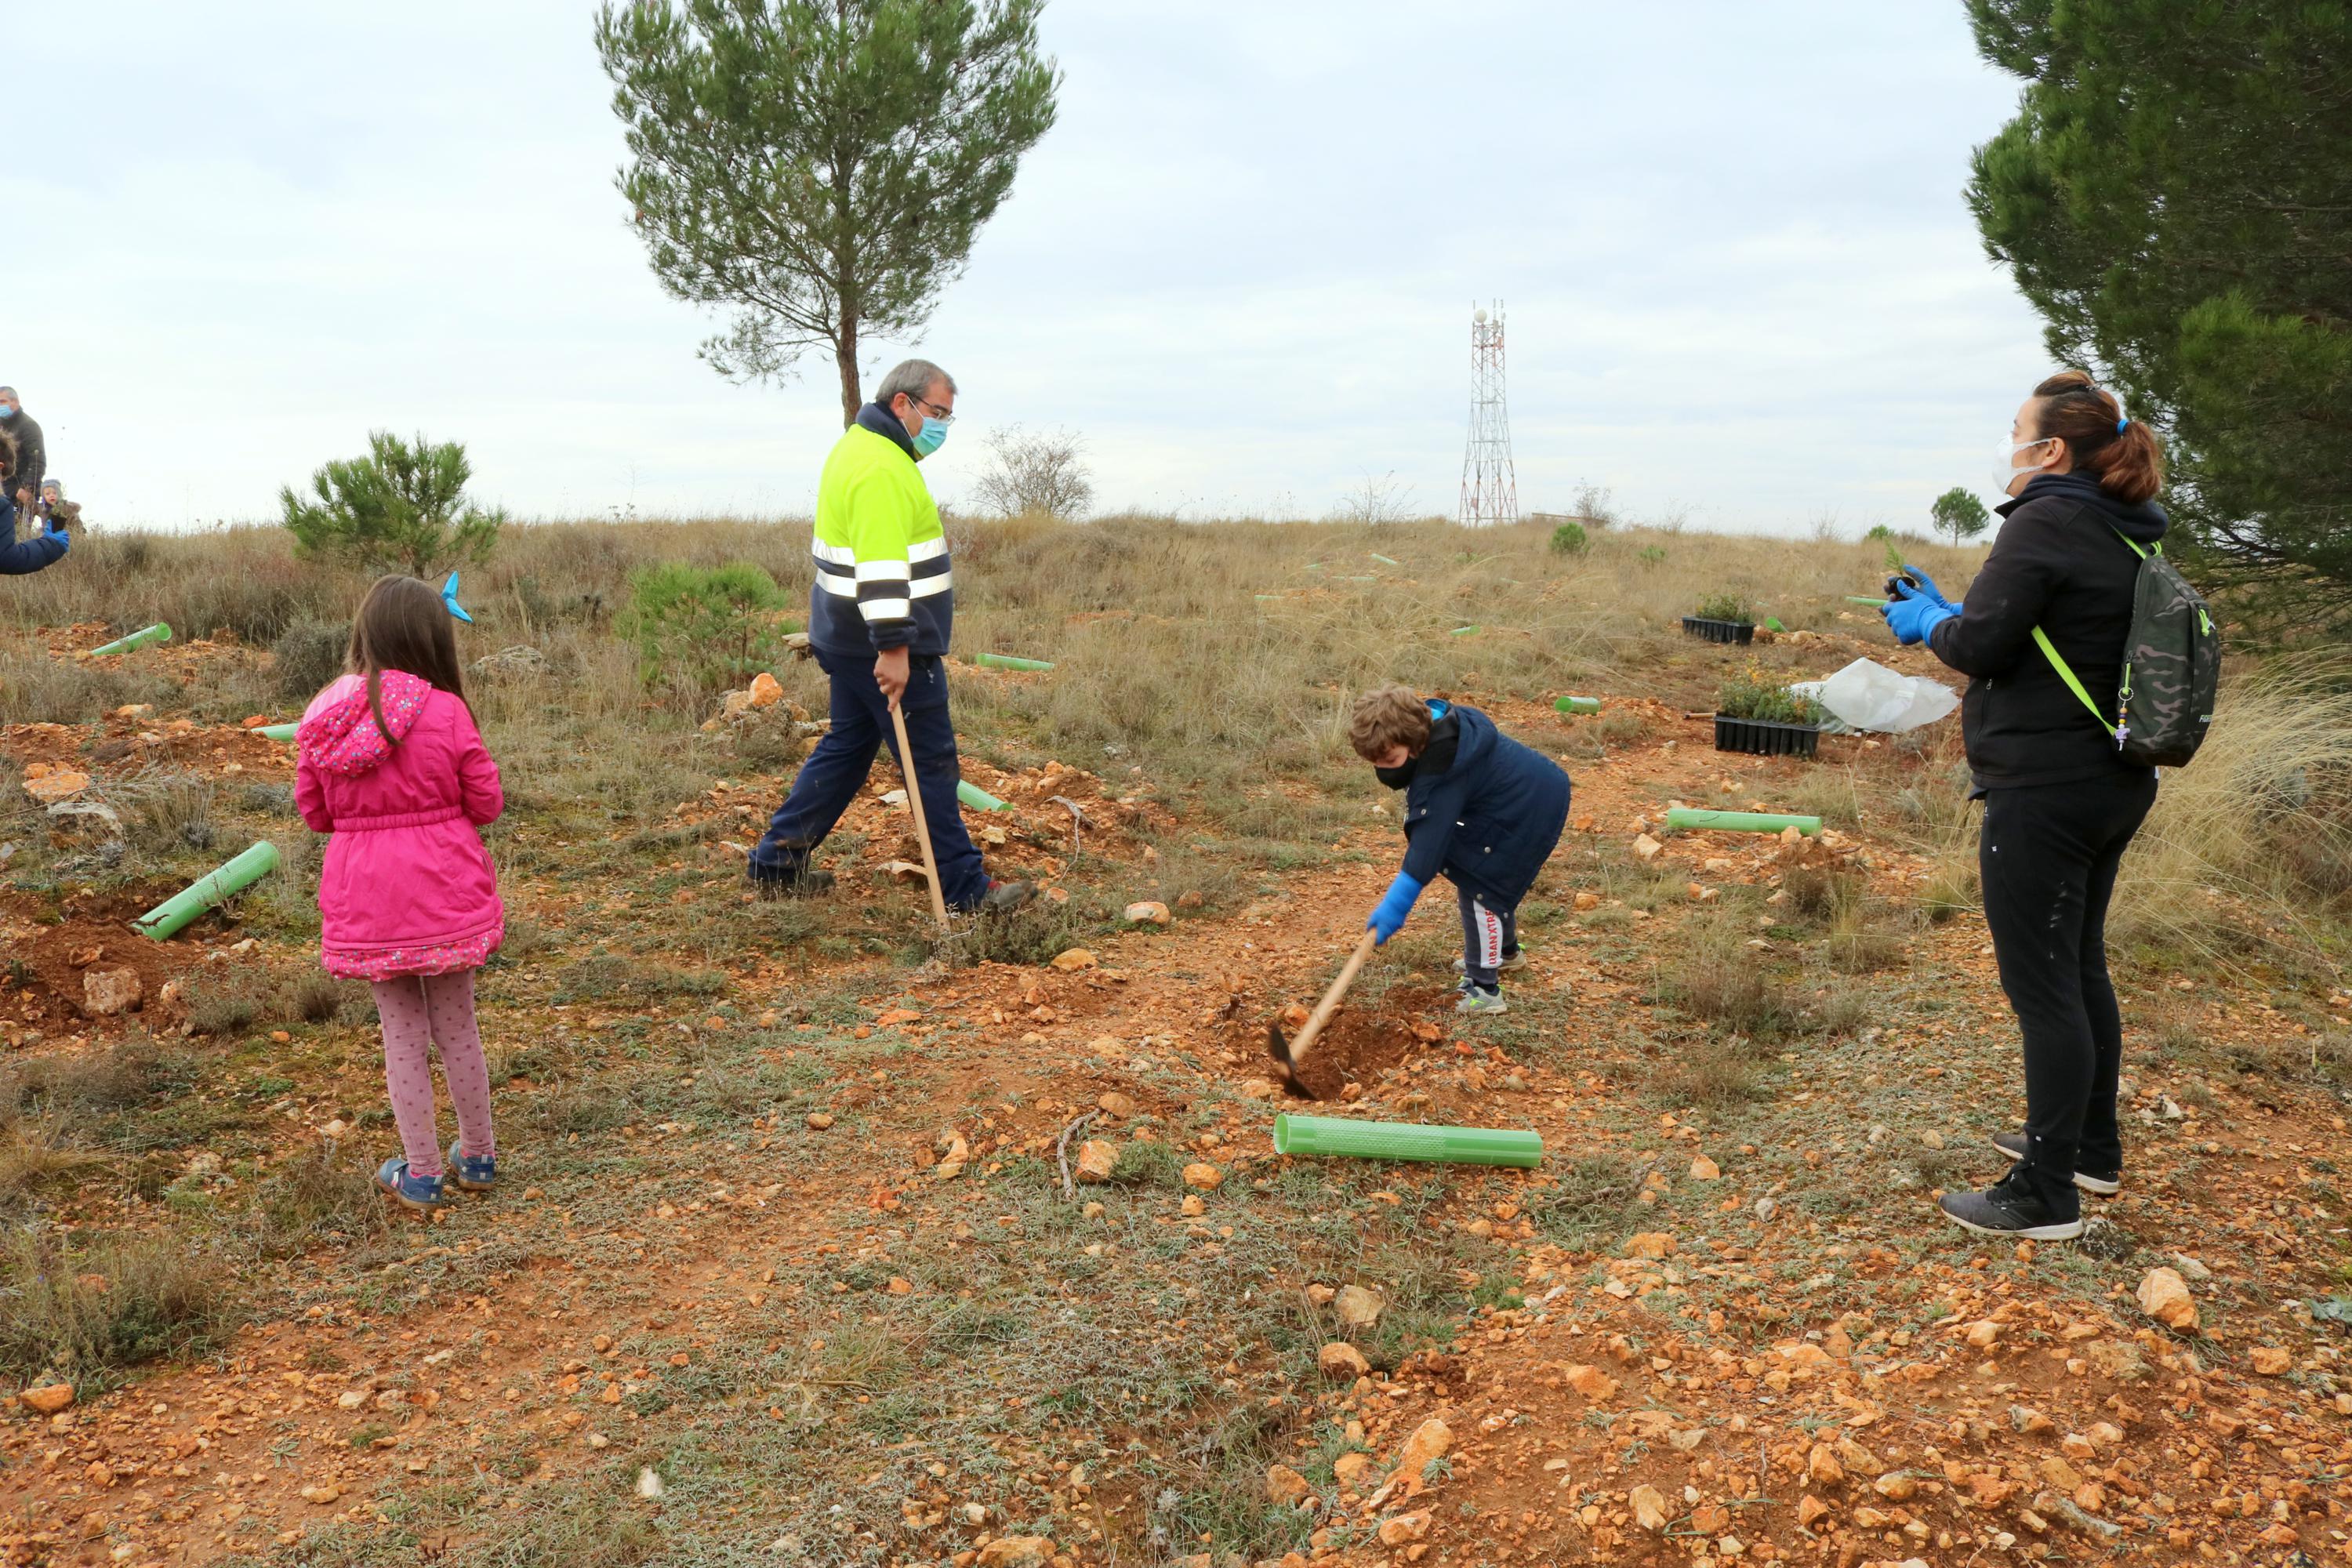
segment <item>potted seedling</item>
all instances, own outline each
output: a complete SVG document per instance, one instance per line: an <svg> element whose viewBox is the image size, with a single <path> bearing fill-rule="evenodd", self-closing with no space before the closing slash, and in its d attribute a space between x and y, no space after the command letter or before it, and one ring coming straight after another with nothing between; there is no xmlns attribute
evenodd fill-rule
<svg viewBox="0 0 2352 1568"><path fill-rule="evenodd" d="M1813 701L1752 669L1726 682L1720 689L1717 710L1714 716L1716 750L1761 755L1791 755L1811 758L1817 755L1821 710Z"/></svg>
<svg viewBox="0 0 2352 1568"><path fill-rule="evenodd" d="M1743 597L1734 595L1716 595L1701 602L1694 615L1683 616L1682 625L1686 634L1713 643L1748 645L1753 640L1755 627L1752 606Z"/></svg>

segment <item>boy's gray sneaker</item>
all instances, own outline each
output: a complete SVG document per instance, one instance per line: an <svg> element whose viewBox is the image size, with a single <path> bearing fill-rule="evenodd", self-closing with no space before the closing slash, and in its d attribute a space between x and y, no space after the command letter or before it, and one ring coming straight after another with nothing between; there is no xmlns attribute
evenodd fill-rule
<svg viewBox="0 0 2352 1568"><path fill-rule="evenodd" d="M1460 994L1454 1009L1457 1014L1475 1016L1497 1016L1508 1012L1508 1005L1497 988L1482 988L1465 982L1458 988Z"/></svg>
<svg viewBox="0 0 2352 1568"><path fill-rule="evenodd" d="M2081 1190L2101 1196L2115 1196L2120 1190L2121 1172L2092 1173L2079 1170L2074 1173L2074 1183ZM1994 1134L1991 1142L1997 1150L2015 1160L2027 1159L2031 1144L2025 1135L2017 1131Z"/></svg>
<svg viewBox="0 0 2352 1568"><path fill-rule="evenodd" d="M1010 912L1025 907L1035 899L1035 888L1027 881L1003 881L992 879L979 906L982 910L992 912Z"/></svg>
<svg viewBox="0 0 2352 1568"><path fill-rule="evenodd" d="M1528 962L1524 948L1505 953L1496 967L1497 973L1507 973L1523 969ZM1466 973L1466 957L1457 955L1453 961L1453 968L1457 973Z"/></svg>

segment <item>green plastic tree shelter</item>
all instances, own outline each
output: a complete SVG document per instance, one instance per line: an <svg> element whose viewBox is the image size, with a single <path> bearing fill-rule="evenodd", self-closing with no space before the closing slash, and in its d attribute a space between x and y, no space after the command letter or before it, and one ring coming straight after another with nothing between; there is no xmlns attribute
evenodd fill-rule
<svg viewBox="0 0 2352 1568"><path fill-rule="evenodd" d="M1543 1153L1541 1135L1531 1131L1447 1127L1281 1113L1276 1119L1274 1138L1276 1152L1286 1154L1355 1157L1531 1168L1539 1163Z"/></svg>
<svg viewBox="0 0 2352 1568"><path fill-rule="evenodd" d="M1883 607L1888 602L1883 598L1856 595L1845 595L1846 602L1874 607Z"/></svg>
<svg viewBox="0 0 2352 1568"><path fill-rule="evenodd" d="M956 794L961 804L972 809L983 811L995 811L1007 809L1003 801L982 790L968 781L959 780Z"/></svg>
<svg viewBox="0 0 2352 1568"><path fill-rule="evenodd" d="M1679 807L1668 810L1665 825L1671 829L1765 832L1778 834L1794 826L1804 837L1817 837L1822 831L1822 820L1818 816L1739 812Z"/></svg>
<svg viewBox="0 0 2352 1568"><path fill-rule="evenodd" d="M1055 667L1052 662L987 652L982 652L974 656L974 663L983 667L1021 671L1050 671Z"/></svg>
<svg viewBox="0 0 2352 1568"><path fill-rule="evenodd" d="M141 647L170 640L173 634L168 624L158 623L91 650L92 658L130 652Z"/></svg>
<svg viewBox="0 0 2352 1568"><path fill-rule="evenodd" d="M1570 713L1597 713L1601 709L1601 701L1598 698L1573 696L1562 696L1555 701L1556 711Z"/></svg>
<svg viewBox="0 0 2352 1568"><path fill-rule="evenodd" d="M257 727L255 732L275 742L295 742L299 726L299 721L286 723Z"/></svg>
<svg viewBox="0 0 2352 1568"><path fill-rule="evenodd" d="M170 939L195 919L278 868L281 861L275 844L266 840L255 843L240 854L131 922L138 933L157 941Z"/></svg>

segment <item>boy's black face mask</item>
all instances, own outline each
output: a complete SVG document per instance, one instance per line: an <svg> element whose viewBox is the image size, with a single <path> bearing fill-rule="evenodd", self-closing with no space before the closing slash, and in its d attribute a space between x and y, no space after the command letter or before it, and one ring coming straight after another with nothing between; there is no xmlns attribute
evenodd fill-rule
<svg viewBox="0 0 2352 1568"><path fill-rule="evenodd" d="M1396 767L1375 767L1376 776L1381 784L1393 790L1402 790L1409 786L1417 773L1420 758L1410 757L1403 764Z"/></svg>

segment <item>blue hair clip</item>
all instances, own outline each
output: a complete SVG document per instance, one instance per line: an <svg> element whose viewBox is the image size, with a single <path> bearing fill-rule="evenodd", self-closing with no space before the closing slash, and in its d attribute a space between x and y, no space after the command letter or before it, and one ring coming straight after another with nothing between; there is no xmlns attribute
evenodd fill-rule
<svg viewBox="0 0 2352 1568"><path fill-rule="evenodd" d="M459 574L454 570L448 574L441 593L442 602L455 618L471 625L474 618L458 604L457 594L459 583Z"/></svg>
<svg viewBox="0 0 2352 1568"><path fill-rule="evenodd" d="M2126 430L2130 422L2126 416L2119 416L2116 427L2116 434L2121 434Z"/></svg>

